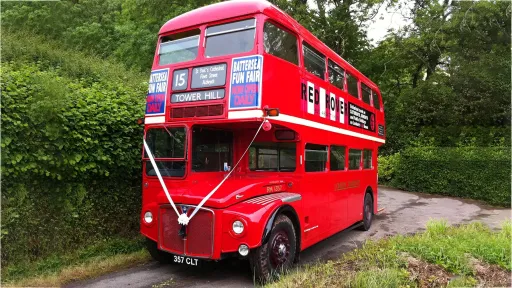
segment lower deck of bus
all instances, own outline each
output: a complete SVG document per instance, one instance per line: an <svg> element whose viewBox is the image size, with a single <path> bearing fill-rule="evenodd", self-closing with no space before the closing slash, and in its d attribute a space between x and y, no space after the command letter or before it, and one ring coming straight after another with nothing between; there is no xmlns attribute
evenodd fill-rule
<svg viewBox="0 0 512 288"><path fill-rule="evenodd" d="M292 124L272 121L272 128L268 131L261 129L254 139L261 122L254 121L245 123L193 124L175 124L167 126L151 126L146 129L146 139L162 175L167 180L199 179L203 180L210 178L214 181L219 181L226 172L235 169L232 177L240 179L264 178L269 179L295 178L294 185L288 190L302 195L303 207L300 221L304 231L303 248L307 247L332 234L348 227L362 219L364 195L369 189L374 197L374 212L377 207L377 144L371 141ZM155 177L155 172L149 160L145 160L145 177ZM248 147L248 151L236 169L234 166Z"/></svg>

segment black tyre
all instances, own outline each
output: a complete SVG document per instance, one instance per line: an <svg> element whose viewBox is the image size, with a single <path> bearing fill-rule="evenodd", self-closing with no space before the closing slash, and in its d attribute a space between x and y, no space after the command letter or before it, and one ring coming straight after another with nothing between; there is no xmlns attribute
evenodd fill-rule
<svg viewBox="0 0 512 288"><path fill-rule="evenodd" d="M365 196L363 206L363 219L362 224L363 225L359 226L359 230L366 231L370 229L373 217L373 201L371 196L370 193L366 193Z"/></svg>
<svg viewBox="0 0 512 288"><path fill-rule="evenodd" d="M148 238L146 238L146 248L149 253L154 260L159 262L163 264L167 264L172 262L171 261L172 254L166 252L158 249L157 244L156 242Z"/></svg>
<svg viewBox="0 0 512 288"><path fill-rule="evenodd" d="M291 267L296 256L296 234L292 221L284 215L278 215L274 222L268 242L251 252L251 266L256 280L260 283L265 283L274 279L279 275Z"/></svg>

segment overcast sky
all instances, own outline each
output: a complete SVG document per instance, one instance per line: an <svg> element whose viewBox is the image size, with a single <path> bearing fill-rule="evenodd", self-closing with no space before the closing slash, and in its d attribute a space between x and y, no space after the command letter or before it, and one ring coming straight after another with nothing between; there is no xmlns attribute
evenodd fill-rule
<svg viewBox="0 0 512 288"><path fill-rule="evenodd" d="M378 13L373 20L369 25L368 30L368 35L369 39L372 39L371 43L376 44L386 36L388 29L392 29L395 30L408 23L407 22L396 7L387 9L386 5L384 5L380 8ZM307 0L308 5L310 8L317 9L317 6L315 0ZM404 0L399 0L403 7L407 7L415 2Z"/></svg>
<svg viewBox="0 0 512 288"><path fill-rule="evenodd" d="M396 30L407 23L407 22L401 14L396 8L392 8L386 9L386 7L381 7L377 15L369 26L368 29L368 38L372 39L372 43L375 44L386 36L388 29Z"/></svg>

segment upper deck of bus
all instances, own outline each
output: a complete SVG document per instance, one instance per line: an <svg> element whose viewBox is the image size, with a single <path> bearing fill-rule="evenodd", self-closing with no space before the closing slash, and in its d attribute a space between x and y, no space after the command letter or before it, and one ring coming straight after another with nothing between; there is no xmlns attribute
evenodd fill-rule
<svg viewBox="0 0 512 288"><path fill-rule="evenodd" d="M152 71L146 109L146 124L178 123L225 122L254 120L263 116L261 109L265 107L281 109L282 115L293 123L303 119L300 125L324 130L353 136L381 143L385 143L385 128L382 98L378 86L327 46L290 16L269 2L256 0L223 2L199 8L169 20L160 30ZM266 23L272 24L275 28L291 35L295 40L295 62L287 61L270 54L265 45ZM246 80L245 84L234 83L239 65L251 60L258 68L254 69L247 64L241 73L244 78L253 72L260 78L253 82ZM316 63L322 66L323 72L315 74L308 70L306 63L306 51L324 57ZM245 50L229 46L239 42L230 42L229 35L252 31L244 36ZM341 70L343 87L336 87L331 80L331 62ZM179 61L162 61L166 56L190 47L194 49L193 53L183 58L179 54ZM355 81L354 92L349 94L349 78ZM255 102L247 101L254 94ZM213 80L209 78L212 73L216 75Z"/></svg>
<svg viewBox="0 0 512 288"><path fill-rule="evenodd" d="M202 7L188 12L178 16L166 22L161 28L159 32L160 37L198 27L203 31L205 27L202 25L208 24L209 26L214 25L219 22L223 22L249 15L260 13L265 15L299 35L305 40L310 43L314 43L316 48L329 58L341 63L346 70L351 73L357 75L359 79L364 81L371 88L380 92L378 86L335 52L322 42L293 18L269 2L262 0L242 0L240 1L228 1ZM155 64L153 68L159 67Z"/></svg>

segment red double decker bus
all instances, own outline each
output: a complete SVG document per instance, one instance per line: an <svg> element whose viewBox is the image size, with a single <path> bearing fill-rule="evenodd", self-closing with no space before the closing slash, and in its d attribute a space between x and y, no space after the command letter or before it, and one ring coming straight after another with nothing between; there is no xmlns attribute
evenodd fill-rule
<svg viewBox="0 0 512 288"><path fill-rule="evenodd" d="M195 265L202 260L219 260L231 256L249 259L257 279L265 280L275 273L289 267L298 259L299 252L340 231L355 225L368 231L377 208L377 149L386 141L383 105L378 87L288 15L268 2L246 1L219 3L191 11L168 21L160 30L150 79L145 118L143 183L141 221L141 232L148 240L148 250L156 260Z"/></svg>

